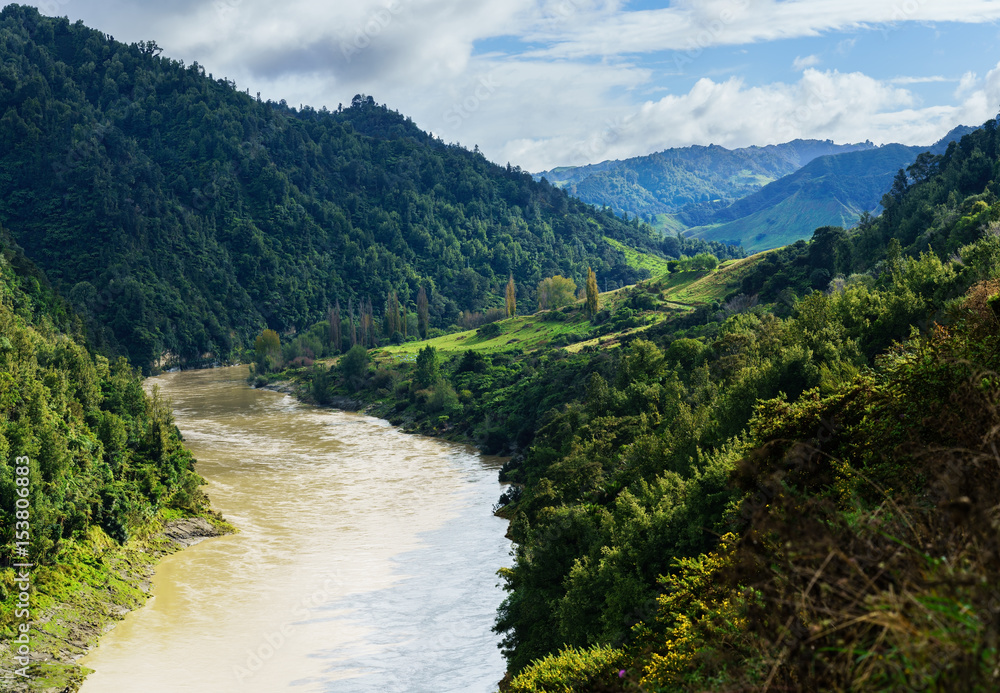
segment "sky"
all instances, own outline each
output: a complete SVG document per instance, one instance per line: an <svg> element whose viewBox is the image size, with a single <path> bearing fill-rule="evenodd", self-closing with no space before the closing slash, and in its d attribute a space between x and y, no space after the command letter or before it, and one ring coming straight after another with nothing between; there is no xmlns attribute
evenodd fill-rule
<svg viewBox="0 0 1000 693"><path fill-rule="evenodd" d="M639 156L672 147L715 144L730 147L771 144L802 138L930 145L957 124L979 125L1000 111L1000 0L602 0L41 0L24 2L49 15L69 16L125 42L154 39L168 57L190 64L196 61L216 78L226 77L265 99L333 109L362 92L406 115L447 142L477 147L491 160L533 171Z"/></svg>

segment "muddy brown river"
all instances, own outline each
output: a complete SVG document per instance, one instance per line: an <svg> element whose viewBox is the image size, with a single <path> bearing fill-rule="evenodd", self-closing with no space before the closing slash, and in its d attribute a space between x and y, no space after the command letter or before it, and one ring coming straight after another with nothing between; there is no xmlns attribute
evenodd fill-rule
<svg viewBox="0 0 1000 693"><path fill-rule="evenodd" d="M491 507L503 490L497 480L498 462L459 445L402 433L380 419L303 405L288 395L246 387L244 367L167 374L151 380L172 403L177 424L196 457L214 508L241 529L238 535L210 539L162 560L156 572L150 602L125 618L81 663L93 670L81 693L261 692L493 692L505 668L491 625L503 596L496 570L510 564L505 522L491 515Z"/></svg>

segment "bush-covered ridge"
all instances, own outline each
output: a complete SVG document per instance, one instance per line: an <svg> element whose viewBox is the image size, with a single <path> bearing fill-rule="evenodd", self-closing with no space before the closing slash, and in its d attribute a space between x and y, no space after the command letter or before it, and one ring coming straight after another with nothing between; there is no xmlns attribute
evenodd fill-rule
<svg viewBox="0 0 1000 693"><path fill-rule="evenodd" d="M997 136L993 122L901 176L883 203L887 211L854 233L820 228L812 241L768 254L743 281L743 289L775 303L769 312L755 308L703 329L697 340L676 333L658 345L637 343L622 354L617 369L594 376L586 398L550 415L527 455L509 473L526 485L510 507L518 558L506 577L511 594L499 616L515 678L511 690L993 690L998 686L997 547L996 388L1000 259Z"/></svg>
<svg viewBox="0 0 1000 693"><path fill-rule="evenodd" d="M643 277L605 237L653 253L663 252L661 240L647 227L584 204L514 168L494 165L477 153L433 139L407 119L362 95L336 113L259 101L200 67L161 57L154 42L125 45L78 22L43 17L32 8L9 4L0 14L0 166L0 220L85 319L96 344L147 368L164 358L191 364L228 357L266 326L281 333L302 330L324 317L334 304L372 300L378 315L391 291L412 313L420 286L428 290L431 327L448 328L462 311L482 311L495 306L511 273L522 305L532 304L538 280L558 273L583 283L588 266L622 286Z"/></svg>

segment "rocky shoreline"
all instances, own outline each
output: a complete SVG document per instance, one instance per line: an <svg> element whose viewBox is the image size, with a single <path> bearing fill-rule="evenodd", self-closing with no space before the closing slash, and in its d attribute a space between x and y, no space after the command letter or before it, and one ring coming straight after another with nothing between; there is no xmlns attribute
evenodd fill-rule
<svg viewBox="0 0 1000 693"><path fill-rule="evenodd" d="M32 652L28 679L9 677L16 668L10 641L0 642L0 693L76 693L90 671L76 663L98 644L100 636L109 631L132 610L141 607L150 596L151 580L159 559L210 538L232 533L236 530L216 514L168 521L147 537L119 546L104 537L92 541L86 563L100 565L96 570L72 565L45 568L50 574L46 583L68 577L79 585L56 603L38 606L30 631Z"/></svg>

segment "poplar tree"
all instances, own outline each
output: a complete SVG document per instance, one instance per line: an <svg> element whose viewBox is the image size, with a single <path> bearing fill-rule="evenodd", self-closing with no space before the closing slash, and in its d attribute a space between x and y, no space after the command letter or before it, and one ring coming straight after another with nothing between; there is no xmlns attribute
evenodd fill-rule
<svg viewBox="0 0 1000 693"><path fill-rule="evenodd" d="M506 289L506 311L507 317L514 317L516 314L516 288L512 274L511 272Z"/></svg>
<svg viewBox="0 0 1000 693"><path fill-rule="evenodd" d="M357 329L354 315L353 298L349 298L348 315L350 326L350 339L352 347L357 344Z"/></svg>
<svg viewBox="0 0 1000 693"><path fill-rule="evenodd" d="M366 348L370 348L374 345L375 339L374 326L375 328L373 308L370 297L366 300L365 313L365 344Z"/></svg>
<svg viewBox="0 0 1000 693"><path fill-rule="evenodd" d="M386 333L390 336L396 332L402 332L400 321L400 313L398 297L396 291L390 291L387 297L385 316L385 323Z"/></svg>
<svg viewBox="0 0 1000 693"><path fill-rule="evenodd" d="M586 309L588 316L593 317L599 311L599 290L596 275L592 269L588 266L588 271L586 285Z"/></svg>
<svg viewBox="0 0 1000 693"><path fill-rule="evenodd" d="M417 299L418 321L418 330L421 338L426 339L427 335L429 319L429 311L427 294L423 286L421 286L418 293Z"/></svg>
<svg viewBox="0 0 1000 693"><path fill-rule="evenodd" d="M339 299L337 299L334 308L329 311L329 333L332 347L335 353L339 353L342 348L342 340L341 313Z"/></svg>

